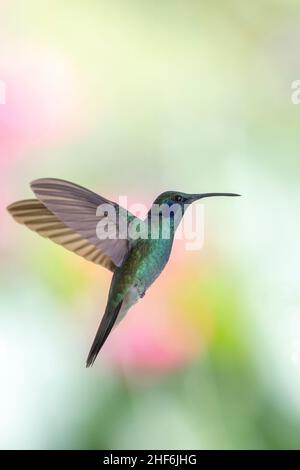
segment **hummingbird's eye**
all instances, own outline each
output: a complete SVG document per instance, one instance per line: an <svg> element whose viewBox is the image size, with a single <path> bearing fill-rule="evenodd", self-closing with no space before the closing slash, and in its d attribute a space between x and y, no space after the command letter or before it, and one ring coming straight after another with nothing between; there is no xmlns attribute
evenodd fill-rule
<svg viewBox="0 0 300 470"><path fill-rule="evenodd" d="M180 195L176 195L175 197L175 201L179 203L183 201L183 197Z"/></svg>

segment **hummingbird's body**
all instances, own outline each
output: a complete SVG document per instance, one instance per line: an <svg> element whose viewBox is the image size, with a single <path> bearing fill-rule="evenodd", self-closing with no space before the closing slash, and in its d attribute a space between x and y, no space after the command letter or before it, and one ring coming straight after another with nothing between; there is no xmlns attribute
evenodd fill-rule
<svg viewBox="0 0 300 470"><path fill-rule="evenodd" d="M16 220L55 242L93 262L108 268L114 273L112 279L105 311L87 359L87 366L92 365L114 325L118 323L132 306L141 298L163 270L170 257L175 232L187 207L196 200L212 196L238 196L231 193L217 193L191 194L169 191L158 196L144 222L116 204L80 186L58 179L45 178L33 182L31 186L38 199L19 201L9 206L8 210ZM144 236L133 236L130 224L135 224ZM126 226L126 238L120 236L121 226ZM118 215L118 220L106 208L115 210ZM99 224L100 228L105 226L108 231L98 232ZM111 229L115 229L116 236L111 236ZM105 206L105 210L98 209Z"/></svg>
<svg viewBox="0 0 300 470"><path fill-rule="evenodd" d="M105 331L103 328L103 323L101 322L89 354L87 365L92 364L99 351L99 345L104 343L107 336L103 336L111 330L116 321L118 324L124 317L128 311L138 300L144 296L146 291L161 273L168 261L171 252L173 241L173 236L169 239L164 239L160 238L156 240L139 240L134 247L130 250L121 267L116 269L113 276L109 292L108 300L105 312L103 317L103 321L111 319L112 324L110 329L110 323Z"/></svg>
<svg viewBox="0 0 300 470"><path fill-rule="evenodd" d="M160 239L156 240L150 240L141 240L130 250L121 267L116 270L112 282L112 295L127 295L128 290L135 289L140 297L143 297L146 291L159 275L164 268L170 256L172 244L172 240L164 240Z"/></svg>

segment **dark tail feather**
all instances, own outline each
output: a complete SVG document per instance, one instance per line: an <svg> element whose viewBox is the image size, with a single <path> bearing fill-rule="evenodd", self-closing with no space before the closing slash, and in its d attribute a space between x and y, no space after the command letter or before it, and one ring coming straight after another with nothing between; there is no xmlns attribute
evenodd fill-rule
<svg viewBox="0 0 300 470"><path fill-rule="evenodd" d="M99 352L106 340L109 334L113 327L119 313L122 303L121 301L113 311L108 306L102 319L99 327L95 337L86 362L86 367L92 366Z"/></svg>

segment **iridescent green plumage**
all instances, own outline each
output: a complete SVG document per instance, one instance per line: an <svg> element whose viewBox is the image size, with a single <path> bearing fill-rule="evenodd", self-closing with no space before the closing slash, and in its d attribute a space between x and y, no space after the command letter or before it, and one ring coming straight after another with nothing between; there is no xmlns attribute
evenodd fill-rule
<svg viewBox="0 0 300 470"><path fill-rule="evenodd" d="M148 223L148 239L138 239L133 245L127 256L124 260L122 266L117 269L114 274L111 285L106 310L90 351L87 361L87 367L93 364L101 348L118 317L120 321L127 312L128 309L142 297L143 297L146 291L160 274L169 260L176 229L188 205L198 199L204 197L224 195L227 196L237 196L237 194L227 193L214 193L190 195L190 194L168 191L158 196L149 212L145 222ZM151 215L153 211L158 216L155 220L159 228L157 239L151 238L153 226ZM169 234L168 238L164 238L165 233L162 227L163 220L168 216L168 221ZM174 208L174 213L170 215L169 209Z"/></svg>
<svg viewBox="0 0 300 470"><path fill-rule="evenodd" d="M87 367L92 365L115 323L125 315L130 307L140 299L162 271L169 259L176 229L187 207L196 200L212 196L238 196L231 193L214 193L192 194L170 191L163 193L156 198L145 220L141 220L115 203L78 185L62 180L50 178L35 180L31 186L37 198L13 203L7 209L16 221L27 226L41 235L54 241L88 260L106 267L114 273L111 284L106 309L87 359ZM110 228L109 237L101 237L98 233L98 226L104 223ZM111 237L111 230L115 230L116 236ZM114 214L108 210L113 209Z"/></svg>

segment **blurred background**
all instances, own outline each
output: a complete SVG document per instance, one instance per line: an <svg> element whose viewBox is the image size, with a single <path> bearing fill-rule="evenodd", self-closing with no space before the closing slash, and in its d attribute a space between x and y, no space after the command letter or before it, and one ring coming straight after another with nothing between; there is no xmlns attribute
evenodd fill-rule
<svg viewBox="0 0 300 470"><path fill-rule="evenodd" d="M0 2L0 78L7 102L0 104L0 379L0 447L29 449L155 449L300 449L300 442L299 197L299 143L300 105L291 104L291 83L300 78L300 4L295 0L257 0L249 3L232 0L218 2L202 0L151 2L145 0L83 1L10 0ZM130 201L150 204L157 194L167 189L189 192L230 191L242 193L242 199L208 199L205 203L205 243L199 252L187 252L182 241L176 240L169 265L144 298L111 335L92 369L85 369L85 360L105 306L111 273L68 252L15 223L5 211L8 203L32 196L28 182L41 177L57 177L76 182L116 201L119 195L127 195Z"/></svg>

